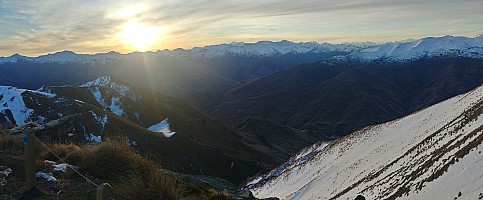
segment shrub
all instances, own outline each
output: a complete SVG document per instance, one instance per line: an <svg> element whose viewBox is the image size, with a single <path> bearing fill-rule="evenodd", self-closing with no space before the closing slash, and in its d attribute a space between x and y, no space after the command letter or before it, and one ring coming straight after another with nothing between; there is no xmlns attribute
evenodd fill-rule
<svg viewBox="0 0 483 200"><path fill-rule="evenodd" d="M49 145L49 148L53 151L51 152L47 150L42 152L44 155L40 154L40 156L38 156L44 159L53 161L62 162L52 153L54 153L66 162L73 165L78 165L80 162L81 155L83 154L83 149L82 149L78 146L74 144L52 144L54 145Z"/></svg>
<svg viewBox="0 0 483 200"><path fill-rule="evenodd" d="M208 193L209 193L207 198L205 199L214 200L228 200L230 199L227 191L224 191L220 192L214 189L210 189L209 191L208 189Z"/></svg>
<svg viewBox="0 0 483 200"><path fill-rule="evenodd" d="M134 152L128 145L127 140L123 139L116 139L114 140L107 140L95 147L85 150L81 157L79 166L81 170L97 178L109 180L114 188L114 192L117 199L184 199L183 190L184 184L182 180L177 177L160 172L157 166Z"/></svg>
<svg viewBox="0 0 483 200"><path fill-rule="evenodd" d="M221 200L230 199L227 192L219 192L213 189L208 189L188 183L178 176L161 172L157 165L139 155L132 149L129 146L126 138L119 138L115 139L106 139L106 141L92 146L87 145L80 147L74 144L47 144L52 153L41 144L36 145L38 160L44 159L61 162L53 153L54 153L65 161L70 164L79 166L81 173L101 179L110 183L114 189L114 194L116 199L163 199L171 200L178 199L200 199ZM9 151L23 151L23 139L18 136L6 135L0 133L0 150Z"/></svg>
<svg viewBox="0 0 483 200"><path fill-rule="evenodd" d="M20 136L8 135L0 133L0 149L6 151L22 151L23 147L23 140Z"/></svg>
<svg viewBox="0 0 483 200"><path fill-rule="evenodd" d="M178 178L171 175L164 174L156 170L150 170L146 172L132 172L125 176L120 177L116 182L115 187L115 193L118 199L163 199L170 200L181 199L185 199L183 192L183 186L184 184L181 179Z"/></svg>
<svg viewBox="0 0 483 200"><path fill-rule="evenodd" d="M135 171L139 166L143 159L138 155L133 152L127 144L123 144L123 142L114 140L108 140L94 147L85 150L82 155L80 160L79 167L87 173L98 178L109 179L116 176L130 172Z"/></svg>

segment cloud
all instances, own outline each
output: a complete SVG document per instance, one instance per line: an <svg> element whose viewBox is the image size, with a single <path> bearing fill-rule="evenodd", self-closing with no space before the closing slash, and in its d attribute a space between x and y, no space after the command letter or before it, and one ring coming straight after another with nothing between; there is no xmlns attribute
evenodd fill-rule
<svg viewBox="0 0 483 200"><path fill-rule="evenodd" d="M0 55L9 55L15 53L34 55L67 49L85 53L91 53L115 50L123 52L132 51L128 46L122 44L116 36L122 29L123 25L132 20L154 27L162 27L166 34L156 47L158 49L182 47L187 48L215 43L258 39L263 40L278 40L346 42L371 40L377 42L448 34L461 35L475 35L481 33L483 25L483 0L349 0L303 0L299 1L287 0L200 0L196 1L182 0L166 0L162 1L146 0L139 1L113 0L100 1L88 0L45 0L41 1L27 0L25 1L1 1L0 6Z"/></svg>

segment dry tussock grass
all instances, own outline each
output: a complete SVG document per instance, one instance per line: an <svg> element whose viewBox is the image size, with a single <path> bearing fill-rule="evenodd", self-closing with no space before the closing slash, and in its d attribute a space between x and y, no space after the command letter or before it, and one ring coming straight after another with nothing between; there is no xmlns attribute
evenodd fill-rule
<svg viewBox="0 0 483 200"><path fill-rule="evenodd" d="M126 138L118 138L116 139L108 140L95 146L78 146L74 144L48 144L49 149L69 164L77 165L82 173L107 181L114 187L114 192L116 199L165 199L169 200L182 199L199 199L220 200L229 199L227 192L222 192L193 185L174 175L164 173L160 171L158 166L150 161L142 157L129 147ZM23 151L23 139L18 136L0 134L0 150L7 151ZM60 162L60 160L49 151L38 144L38 159L45 159Z"/></svg>

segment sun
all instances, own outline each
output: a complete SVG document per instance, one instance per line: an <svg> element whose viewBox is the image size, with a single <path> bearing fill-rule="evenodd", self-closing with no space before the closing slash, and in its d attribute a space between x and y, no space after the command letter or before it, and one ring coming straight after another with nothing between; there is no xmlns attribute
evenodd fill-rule
<svg viewBox="0 0 483 200"><path fill-rule="evenodd" d="M119 33L119 37L121 41L130 47L139 50L144 51L148 50L155 45L161 38L162 33L162 29L158 27L151 26L136 22L137 21L131 21L124 25L123 31Z"/></svg>

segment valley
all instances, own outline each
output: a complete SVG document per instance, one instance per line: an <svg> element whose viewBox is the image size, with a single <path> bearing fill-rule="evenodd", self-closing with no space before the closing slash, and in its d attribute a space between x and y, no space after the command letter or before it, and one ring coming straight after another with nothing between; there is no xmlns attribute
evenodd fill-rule
<svg viewBox="0 0 483 200"><path fill-rule="evenodd" d="M237 198L240 191L246 199L255 198L248 195L250 190L256 198L305 199L353 199L360 194L370 199L424 199L433 196L454 196L460 192L475 199L483 186L468 174L478 174L481 167L479 152L481 144L481 110L483 75L483 37L444 36L423 38L418 40L377 44L336 44L309 42L294 43L284 40L279 42L233 43L201 47L150 52L83 54L65 51L34 57L15 55L0 58L0 127L3 134L10 135L9 130L24 123L33 122L43 125L49 121L70 118L57 128L35 132L41 141L51 144L67 145L72 144L86 152L122 138L122 144L169 176L179 177L193 184L208 188L212 187L219 192L227 191L229 198ZM458 189L438 193L438 188L446 186L450 179L458 180ZM458 178L456 170L465 168L465 178ZM17 157L8 156L10 166ZM85 169L86 173L93 178L97 175Z"/></svg>

